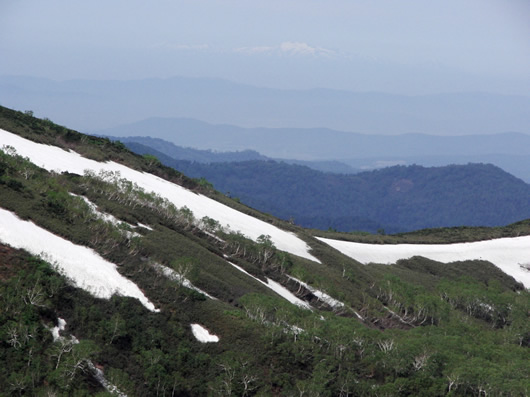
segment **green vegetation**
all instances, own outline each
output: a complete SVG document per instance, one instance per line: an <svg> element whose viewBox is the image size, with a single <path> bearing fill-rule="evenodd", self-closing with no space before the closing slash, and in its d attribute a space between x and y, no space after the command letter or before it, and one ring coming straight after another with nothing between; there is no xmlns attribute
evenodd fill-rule
<svg viewBox="0 0 530 397"><path fill-rule="evenodd" d="M77 151L125 163L169 177L296 233L309 243L321 264L279 251L266 234L259 237L256 242L222 227L217 220L206 216L199 220L187 207L178 208L153 192L147 192L115 173L55 174L39 168L10 148L0 149L0 206L77 244L90 247L117 266L120 273L136 283L161 312L149 312L135 299L115 296L108 300L95 298L60 275L52 264L0 243L0 361L0 396L44 395L111 395L96 379L96 368L102 368L105 378L128 396L262 395L297 396L478 396L491 395L524 396L530 393L528 350L530 346L530 293L490 263L474 261L443 265L417 256L390 266L363 266L313 238L310 232L240 205L214 191L207 191L191 180L109 142L70 132ZM527 221L504 228L471 228L427 230L402 236L328 233L336 238L436 242L528 233ZM70 131L24 114L0 108L0 126L49 143L59 144ZM272 279L312 305L313 311L293 305L227 263L227 258L260 280ZM198 322L220 337L219 343L202 344L195 340L189 326ZM343 306L331 306L288 276L295 277L342 302ZM117 217L118 223L103 220L81 196L85 197L101 211ZM66 319L66 328L55 341L51 331L60 318ZM210 299L186 286L182 277L217 299ZM163 265L181 276L171 279L159 271ZM139 222L153 229L134 227Z"/></svg>

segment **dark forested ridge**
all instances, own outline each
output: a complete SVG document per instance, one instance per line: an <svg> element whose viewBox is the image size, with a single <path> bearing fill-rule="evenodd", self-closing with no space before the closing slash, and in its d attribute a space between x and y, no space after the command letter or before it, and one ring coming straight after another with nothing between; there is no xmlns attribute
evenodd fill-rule
<svg viewBox="0 0 530 397"><path fill-rule="evenodd" d="M346 232L360 230L375 232L382 229L391 233L404 232L425 228L463 226L499 226L530 217L530 185L490 164L451 165L442 167L398 166L350 175L322 173L307 167L274 161L250 161L229 163L201 164L197 162L178 161L141 146L130 146L135 151L158 155L163 163L195 178L203 177L212 183L217 190L238 198L245 204L284 219L294 219L295 223L305 227L324 229L330 228Z"/></svg>
<svg viewBox="0 0 530 397"><path fill-rule="evenodd" d="M114 264L119 274L138 286L159 312L148 310L138 299L117 294L106 300L84 290L59 271L58 262L50 261L45 250L37 257L0 241L0 396L291 396L525 396L529 394L530 295L523 285L491 263L480 260L444 264L416 256L391 265L371 264L365 266L314 238L313 232L262 214L213 191L204 180L196 182L160 164L153 156L136 156L119 143L78 133L51 122L0 107L0 128L28 139L75 151L98 161L114 161L219 199L234 209L245 211L298 236L309 245L318 262L278 250L265 235L254 241L224 228L213 218L197 219L187 207L176 208L153 192L146 192L116 175L48 171L17 153L17 147L0 146L0 210L10 212L77 245L90 248L94 254ZM313 308L309 310L293 304L266 286L270 279ZM197 323L220 338L217 343L201 343L193 334L191 324ZM503 237L530 234L527 221L502 229ZM0 239L14 232L0 224ZM172 278L160 272L162 266L180 276ZM475 229L469 228L459 235L475 238ZM121 222L111 222L97 214L108 213ZM443 240L444 230L437 230L435 238ZM479 238L487 238L488 231L481 228ZM427 239L430 231L424 231L417 239ZM89 259L82 264L88 268L95 265ZM338 239L352 235L334 233ZM198 287L215 300L190 286ZM236 269L227 259L248 273Z"/></svg>
<svg viewBox="0 0 530 397"><path fill-rule="evenodd" d="M267 160L268 158L253 150L248 150L232 152L217 152L210 150L203 150L177 146L170 142L157 138L152 137L128 137L120 138L120 141L132 148L135 148L135 143L150 147L170 157L177 159L203 163L224 162L231 162L255 160Z"/></svg>
<svg viewBox="0 0 530 397"><path fill-rule="evenodd" d="M182 147L161 139L149 137L142 137L137 136L131 137L119 138L128 148L137 153L149 153L149 148L155 149L155 155L160 153L174 159L201 163L234 162L258 160L273 160L253 150L247 150L232 152L220 152L209 150L202 150ZM325 172L344 173L356 173L360 171L340 161L333 161L319 160L309 161L290 159L282 159L281 161L286 163L293 164L305 165L313 169ZM117 138L110 137L112 140Z"/></svg>

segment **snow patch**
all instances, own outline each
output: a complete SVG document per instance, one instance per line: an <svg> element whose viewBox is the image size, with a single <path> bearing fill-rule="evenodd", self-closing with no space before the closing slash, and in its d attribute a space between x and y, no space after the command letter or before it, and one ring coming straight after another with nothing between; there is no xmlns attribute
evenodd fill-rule
<svg viewBox="0 0 530 397"><path fill-rule="evenodd" d="M69 340L67 340L62 335L61 337L60 332L65 330L66 325L66 321L62 318L58 318L58 325L50 329L51 333L52 333L53 341L56 342L58 341L64 343L69 343L72 345L79 344L79 340L73 335L71 335Z"/></svg>
<svg viewBox="0 0 530 397"><path fill-rule="evenodd" d="M272 290L285 299L294 304L302 308L312 310L311 306L306 302L300 299L280 284L268 278L266 283L250 274L239 266L231 262L227 262L231 265L240 271Z"/></svg>
<svg viewBox="0 0 530 397"><path fill-rule="evenodd" d="M58 318L58 325L52 328L51 331L53 339L54 343L55 342L61 338L60 333L61 331L65 330L66 322L64 319L60 318Z"/></svg>
<svg viewBox="0 0 530 397"><path fill-rule="evenodd" d="M474 242L450 244L391 244L385 245L350 242L323 238L319 239L344 254L365 264L374 263L391 264L401 259L406 259L416 256L420 256L444 263L471 260L482 260L491 262L501 270L523 284L526 289L530 288L530 273L519 264L527 263L530 256L530 235L521 237L505 238Z"/></svg>
<svg viewBox="0 0 530 397"><path fill-rule="evenodd" d="M192 333L197 340L202 343L209 343L214 342L214 343L219 341L219 337L210 333L207 329L198 324L194 323L196 324L191 324Z"/></svg>
<svg viewBox="0 0 530 397"><path fill-rule="evenodd" d="M27 157L35 164L49 171L68 172L83 175L85 170L91 170L98 174L101 170L119 172L121 176L135 183L148 192L155 192L172 202L178 208L187 206L198 220L206 216L217 220L222 225L230 225L231 230L238 231L255 241L261 235L269 235L278 249L320 263L318 259L309 253L310 247L293 233L282 230L266 222L240 212L203 195L195 193L185 188L148 173L140 172L114 162L99 162L85 158L75 152L64 150L58 147L41 144L34 142L4 130L0 128L0 141L5 145L13 146L19 155Z"/></svg>
<svg viewBox="0 0 530 397"><path fill-rule="evenodd" d="M39 256L54 265L77 286L89 292L96 297L108 299L114 294L136 298L150 311L159 311L145 296L136 284L122 276L116 269L116 265L103 259L92 249L74 244L38 226L31 222L22 220L12 213L0 208L0 241L15 248L23 249L34 255Z"/></svg>

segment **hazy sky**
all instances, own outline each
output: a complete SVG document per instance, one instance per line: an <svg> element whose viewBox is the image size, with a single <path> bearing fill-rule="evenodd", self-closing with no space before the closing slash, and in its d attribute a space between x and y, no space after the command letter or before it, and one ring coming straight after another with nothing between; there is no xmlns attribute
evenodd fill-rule
<svg viewBox="0 0 530 397"><path fill-rule="evenodd" d="M183 1L93 0L89 1L57 0L0 0L0 74L32 75L60 80L80 78L101 79L121 79L180 76L218 77L256 85L283 88L327 87L361 91L380 91L406 93L477 91L528 94L530 90L530 0L328 0L189 0Z"/></svg>

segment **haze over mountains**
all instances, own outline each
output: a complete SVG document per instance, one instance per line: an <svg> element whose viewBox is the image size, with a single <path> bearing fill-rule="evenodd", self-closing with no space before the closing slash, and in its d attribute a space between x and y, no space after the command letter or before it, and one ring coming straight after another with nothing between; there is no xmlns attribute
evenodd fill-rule
<svg viewBox="0 0 530 397"><path fill-rule="evenodd" d="M436 136L413 134L390 136L357 134L323 129L247 129L226 125L215 125L184 119L152 119L141 122L102 131L101 135L112 136L125 142L140 142L176 159L204 162L215 162L223 159L223 153L218 153L205 157L197 152L184 154L184 150L181 146L224 151L241 151L237 157L232 157L230 161L257 160L263 154L270 158L284 159L290 162L302 164L318 170L342 173L349 173L395 165L407 165L418 164L426 166L440 166L452 164L483 163L494 164L530 183L530 135L515 133L488 135L446 136ZM160 138L170 142L161 143ZM224 157L226 162L230 155ZM255 152L244 152L249 149ZM302 159L306 161L293 161Z"/></svg>
<svg viewBox="0 0 530 397"><path fill-rule="evenodd" d="M33 110L36 115L89 132L120 137L133 136L148 136L165 139L179 146L218 151L235 151L254 150L268 157L295 160L339 161L345 164L324 164L320 169L342 172L360 169L372 169L397 164L435 166L473 162L492 163L526 181L530 180L530 97L518 95L504 95L489 93L455 93L412 96L380 93L342 91L329 89L284 90L251 86L218 79L176 77L167 79L119 80L81 80L57 81L41 78L0 76L1 104L24 110Z"/></svg>
<svg viewBox="0 0 530 397"><path fill-rule="evenodd" d="M479 92L443 93L417 96L389 94L382 92L357 92L328 89L309 89L301 90L264 88L218 79L177 77L165 79L119 80L79 80L57 81L41 78L0 76L1 104L22 110L32 109L38 117L47 117L61 124L65 124L86 132L90 132L154 117L188 117L211 123L255 127L306 128L322 127L371 134L390 134L421 133L442 135L489 134L513 131L530 133L530 97Z"/></svg>
<svg viewBox="0 0 530 397"><path fill-rule="evenodd" d="M455 136L444 136L421 134L384 135L355 133L334 130L327 128L245 128L232 125L211 124L192 119L172 118L151 118L139 122L96 131L98 135L106 135L119 137L136 136L147 136L164 139L180 146L228 151L251 149L271 157L309 159L342 159L379 156L391 156L482 155L495 153L517 155L530 155L530 135L519 133L507 133L486 135L482 134Z"/></svg>

